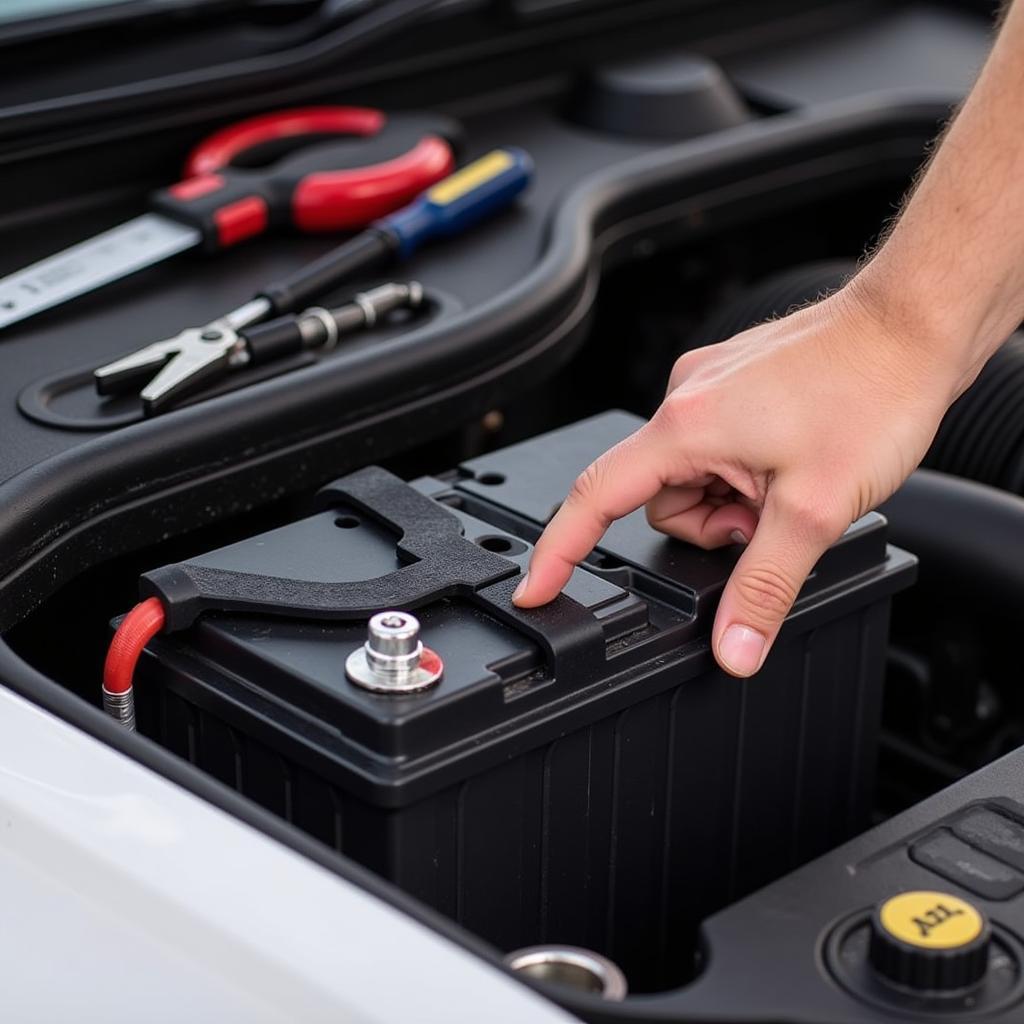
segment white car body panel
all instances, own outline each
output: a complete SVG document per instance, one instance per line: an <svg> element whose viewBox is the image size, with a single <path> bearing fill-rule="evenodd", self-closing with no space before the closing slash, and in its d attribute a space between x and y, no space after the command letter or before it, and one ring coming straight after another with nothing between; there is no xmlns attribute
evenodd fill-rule
<svg viewBox="0 0 1024 1024"><path fill-rule="evenodd" d="M93 1021L340 1022L355 1024L469 1024L547 1024L570 1019L550 1003L401 912L7 690L0 688L0 961L6 965L0 993L0 1019L15 1022Z"/></svg>

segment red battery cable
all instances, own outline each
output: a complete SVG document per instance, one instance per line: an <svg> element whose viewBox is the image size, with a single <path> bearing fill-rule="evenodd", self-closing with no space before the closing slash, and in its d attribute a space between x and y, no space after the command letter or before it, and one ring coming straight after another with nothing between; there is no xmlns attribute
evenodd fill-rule
<svg viewBox="0 0 1024 1024"><path fill-rule="evenodd" d="M131 690L135 668L145 646L165 626L165 610L158 598L152 597L141 602L128 612L116 630L105 660L103 675L103 688L111 694L122 694Z"/></svg>

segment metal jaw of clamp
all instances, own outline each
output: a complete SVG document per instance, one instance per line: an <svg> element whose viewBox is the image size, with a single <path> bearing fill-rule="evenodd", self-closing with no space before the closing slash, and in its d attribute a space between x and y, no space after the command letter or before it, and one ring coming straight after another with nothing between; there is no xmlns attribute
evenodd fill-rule
<svg viewBox="0 0 1024 1024"><path fill-rule="evenodd" d="M142 383L139 394L147 413L158 411L160 407L233 369L246 365L251 359L244 340L238 332L266 315L269 310L268 301L257 299L201 327L186 328L173 337L150 344L122 358L98 368L93 372L97 390L102 395L119 394L134 390Z"/></svg>
<svg viewBox="0 0 1024 1024"><path fill-rule="evenodd" d="M388 284L355 296L350 303L332 310L316 306L298 314L262 323L272 310L269 300L260 297L201 327L187 328L175 336L151 344L93 371L97 391L103 395L121 394L138 389L147 416L164 410L202 387L239 368L313 348L332 349L342 334L374 326L383 316L400 307L417 308L423 303L423 289L417 282Z"/></svg>

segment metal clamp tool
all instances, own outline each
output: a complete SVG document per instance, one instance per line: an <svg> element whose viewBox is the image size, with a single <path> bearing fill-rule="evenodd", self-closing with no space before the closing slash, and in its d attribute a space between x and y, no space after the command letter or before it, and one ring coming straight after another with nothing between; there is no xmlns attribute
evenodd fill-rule
<svg viewBox="0 0 1024 1024"><path fill-rule="evenodd" d="M204 326L185 329L173 338L156 342L94 371L97 388L102 395L118 394L133 390L150 377L139 393L147 414L155 413L231 371L314 348L330 350L342 335L364 328L370 328L390 312L401 307L417 308L423 301L423 288L416 282L387 284L355 296L351 302L333 310L315 306L301 313L256 325L265 305L258 299Z"/></svg>

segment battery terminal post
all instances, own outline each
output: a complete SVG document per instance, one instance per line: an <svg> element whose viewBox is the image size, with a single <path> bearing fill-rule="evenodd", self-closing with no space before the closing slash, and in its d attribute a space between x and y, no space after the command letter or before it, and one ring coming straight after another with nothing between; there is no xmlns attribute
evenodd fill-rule
<svg viewBox="0 0 1024 1024"><path fill-rule="evenodd" d="M368 624L368 635L365 643L350 654L346 661L346 674L350 681L361 688L380 693L404 694L417 692L436 685L443 673L443 663L437 653L425 647L420 639L420 623L415 616L403 611L385 611L371 617Z"/></svg>

